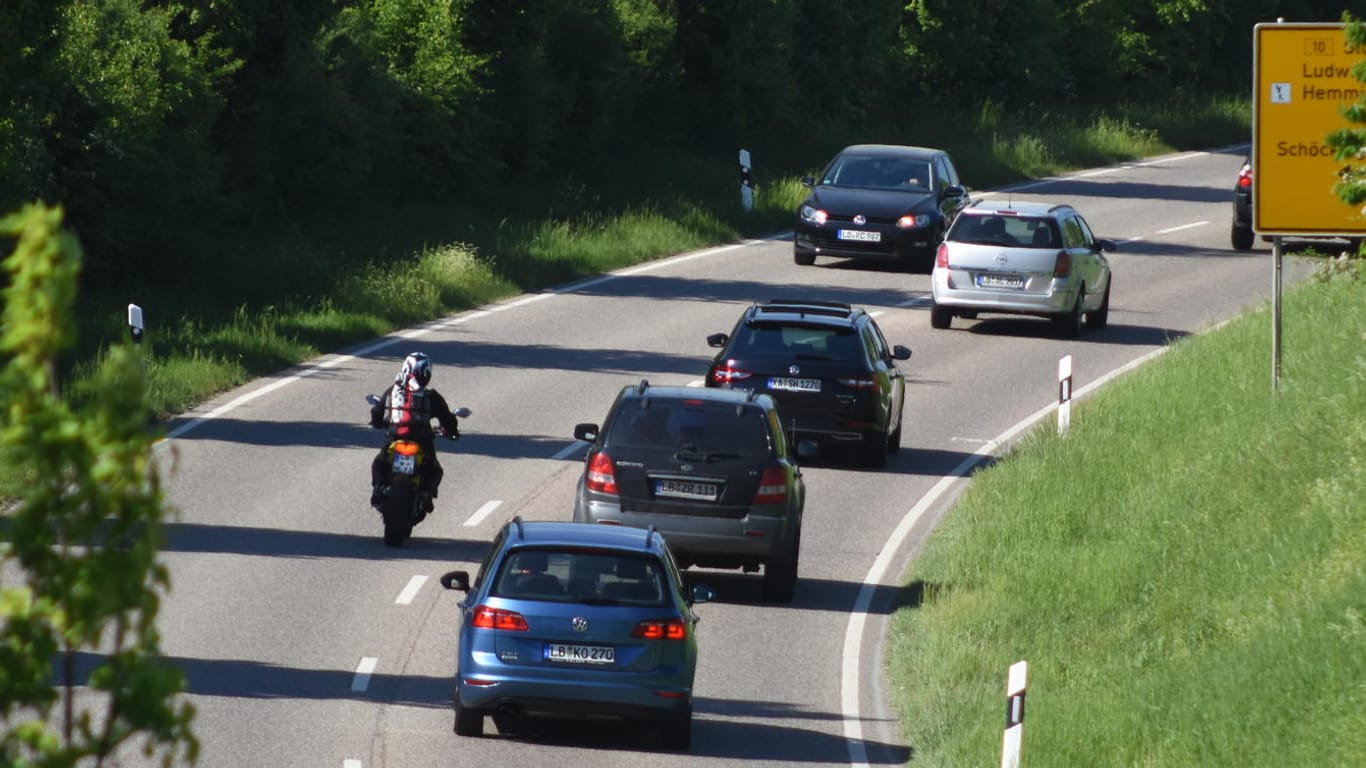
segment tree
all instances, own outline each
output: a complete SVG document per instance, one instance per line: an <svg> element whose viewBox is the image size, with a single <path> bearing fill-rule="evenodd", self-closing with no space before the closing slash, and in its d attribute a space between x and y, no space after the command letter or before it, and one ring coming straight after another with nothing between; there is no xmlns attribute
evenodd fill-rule
<svg viewBox="0 0 1366 768"><path fill-rule="evenodd" d="M1355 103L1343 109L1344 118L1358 127L1340 129L1330 134L1326 139L1328 146L1333 149L1336 160L1346 163L1339 174L1340 178L1333 189L1339 198L1350 205L1361 206L1366 202L1366 126L1366 89ZM1345 35L1347 44L1359 50L1366 50L1366 25L1356 19L1349 13L1344 13ZM1353 67L1353 77L1366 84L1366 57Z"/></svg>
<svg viewBox="0 0 1366 768"><path fill-rule="evenodd" d="M167 570L157 559L162 533L162 493L150 450L145 373L139 351L125 343L108 350L79 409L61 393L56 376L56 357L73 343L73 312L83 255L77 239L62 227L63 209L34 204L0 219L0 237L18 244L3 264L7 272L0 351L5 364L0 374L0 457L22 478L19 487L3 489L3 496L19 498L0 528L0 556L5 574L22 573L22 585L0 584L0 766L104 765L121 746L142 735L144 755L161 757L163 764L197 759L198 743L190 729L193 708L175 699L184 688L183 674L160 657L156 617L162 593L170 588ZM76 662L94 659L85 689L78 686Z"/></svg>

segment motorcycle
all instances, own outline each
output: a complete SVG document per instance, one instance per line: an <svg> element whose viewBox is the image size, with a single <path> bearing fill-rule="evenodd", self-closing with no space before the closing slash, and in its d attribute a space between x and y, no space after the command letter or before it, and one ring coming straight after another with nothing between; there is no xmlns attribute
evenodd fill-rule
<svg viewBox="0 0 1366 768"><path fill-rule="evenodd" d="M403 438L391 439L386 449L386 460L389 465L389 483L382 489L383 499L379 509L384 525L384 543L391 547L399 547L410 537L414 526L424 520L427 514L423 507L429 500L427 493L419 490L423 474L431 462L419 442ZM472 412L468 407L460 407L452 410L458 418L468 417ZM366 401L373 406L382 402L378 395L366 395ZM459 435L448 435L443 432L441 436L453 441L458 440Z"/></svg>

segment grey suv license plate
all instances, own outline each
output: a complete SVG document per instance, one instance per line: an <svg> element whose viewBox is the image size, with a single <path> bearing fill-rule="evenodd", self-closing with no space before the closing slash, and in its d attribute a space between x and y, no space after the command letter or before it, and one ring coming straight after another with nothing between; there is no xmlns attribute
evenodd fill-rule
<svg viewBox="0 0 1366 768"><path fill-rule="evenodd" d="M655 480L655 496L660 497L669 497L713 501L717 496L717 488L715 484L666 479Z"/></svg>

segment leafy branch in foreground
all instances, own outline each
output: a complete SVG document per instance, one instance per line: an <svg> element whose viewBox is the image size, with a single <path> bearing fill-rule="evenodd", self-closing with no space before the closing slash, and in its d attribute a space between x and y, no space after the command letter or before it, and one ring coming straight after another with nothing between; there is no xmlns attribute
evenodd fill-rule
<svg viewBox="0 0 1366 768"><path fill-rule="evenodd" d="M1352 206L1362 206L1366 201L1366 89L1355 103L1343 109L1343 117L1356 127L1339 129L1326 137L1326 143L1334 152L1335 159L1347 163L1339 172L1339 180L1334 187L1334 191L1341 200ZM1357 20L1348 12L1343 14L1345 40L1348 45L1360 50L1366 49L1366 25ZM1358 81L1366 83L1366 58L1353 66L1352 74Z"/></svg>
<svg viewBox="0 0 1366 768"><path fill-rule="evenodd" d="M124 743L144 735L143 754L160 757L163 765L197 759L198 743L190 729L193 707L176 699L186 684L180 671L161 658L155 621L162 593L169 589L168 573L158 559L164 513L159 478L152 462L145 394L145 371L139 350L126 344L112 347L96 372L92 395L77 411L62 395L56 376L56 357L73 343L73 314L83 254L76 238L62 228L63 210L35 204L0 219L0 237L18 244L3 263L7 272L0 343L0 405L0 457L24 482L7 492L19 500L0 520L0 573L21 575L21 585L0 584L0 766L48 767L107 764ZM87 681L77 680L78 670L90 668Z"/></svg>

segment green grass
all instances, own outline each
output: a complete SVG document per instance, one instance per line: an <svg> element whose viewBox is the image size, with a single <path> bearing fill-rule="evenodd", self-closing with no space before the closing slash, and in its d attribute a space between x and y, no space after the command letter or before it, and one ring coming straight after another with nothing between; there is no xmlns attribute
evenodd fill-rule
<svg viewBox="0 0 1366 768"><path fill-rule="evenodd" d="M1336 278L1312 281L1286 294L1282 389L1272 395L1268 315L1263 309L1218 331L1179 342L1165 355L1075 406L1070 435L1060 439L1051 423L1023 438L1008 457L978 474L911 565L908 588L925 598L894 616L887 674L917 766L981 765L999 762L1006 669L1021 658L1031 664L1024 762L1030 766L1366 766L1366 362L1366 268L1361 261L1337 263Z"/></svg>

